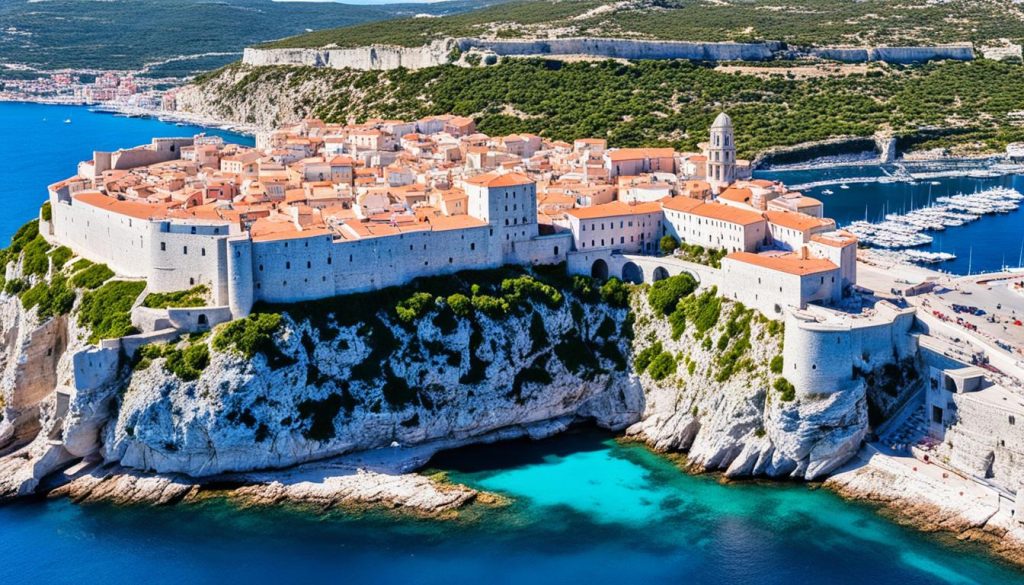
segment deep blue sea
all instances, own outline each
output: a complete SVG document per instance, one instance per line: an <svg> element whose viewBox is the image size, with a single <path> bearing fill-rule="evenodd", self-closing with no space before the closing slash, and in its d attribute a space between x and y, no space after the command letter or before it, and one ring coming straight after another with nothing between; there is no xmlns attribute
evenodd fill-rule
<svg viewBox="0 0 1024 585"><path fill-rule="evenodd" d="M1024 572L1003 565L976 547L949 543L890 523L868 506L845 502L827 491L798 484L752 482L724 485L712 476L688 476L670 462L636 445L621 445L598 431L582 431L539 442L515 442L460 450L437 457L432 465L449 473L450 479L507 496L511 503L501 508L473 507L455 520L427 521L383 512L315 514L297 511L240 509L219 499L168 508L81 506L63 500L26 502L0 507L0 584L74 583L78 584L367 583L478 584L545 583L674 583L728 585L843 585L1024 584ZM7 211L0 225L3 240L37 211L48 183L73 174L75 161L88 157L92 148L111 149L147 142L151 136L188 135L196 129L89 112L85 109L0 103L0 152L9 163L0 172ZM825 200L830 213L862 192L851 189ZM847 203L852 216L863 203Z"/></svg>

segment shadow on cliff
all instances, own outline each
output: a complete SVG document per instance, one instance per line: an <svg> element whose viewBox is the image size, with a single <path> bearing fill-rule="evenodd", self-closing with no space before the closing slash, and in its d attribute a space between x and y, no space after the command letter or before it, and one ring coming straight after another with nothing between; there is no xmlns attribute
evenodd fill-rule
<svg viewBox="0 0 1024 585"><path fill-rule="evenodd" d="M563 457L583 452L599 451L607 448L607 442L614 439L615 435L589 422L578 425L563 433L556 435L557 440L537 440L525 438L502 441L496 443L471 445L455 449L442 451L433 456L428 463L429 467L465 473L496 471L542 463L553 457Z"/></svg>

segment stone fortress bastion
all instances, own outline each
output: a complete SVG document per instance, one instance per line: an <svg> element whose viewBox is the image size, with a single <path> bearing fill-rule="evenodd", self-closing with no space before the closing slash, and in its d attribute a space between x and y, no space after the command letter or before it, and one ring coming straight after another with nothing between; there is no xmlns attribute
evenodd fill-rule
<svg viewBox="0 0 1024 585"><path fill-rule="evenodd" d="M488 39L467 37L436 40L422 46L410 47L382 44L349 48L248 48L244 50L242 62L254 66L301 66L363 70L418 69L449 64L454 54L473 52L501 57L583 56L601 58L639 60L649 59L662 60L675 59L701 61L760 61L808 57L854 63L877 61L900 64L916 63L932 60L974 60L974 47L970 44L893 47L821 47L791 48L778 41L744 43L671 41L589 37L541 39Z"/></svg>

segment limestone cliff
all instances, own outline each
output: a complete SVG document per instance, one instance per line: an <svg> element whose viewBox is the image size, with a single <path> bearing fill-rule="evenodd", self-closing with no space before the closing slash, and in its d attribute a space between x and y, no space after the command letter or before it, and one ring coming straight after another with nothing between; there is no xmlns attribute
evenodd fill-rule
<svg viewBox="0 0 1024 585"><path fill-rule="evenodd" d="M412 484L394 484L391 474L421 467L438 450L481 441L548 436L584 420L640 438L660 450L686 452L695 468L725 470L730 477L761 475L817 479L852 457L868 427L864 385L823 398L796 398L781 375L782 326L710 291L677 293L678 312L653 307L649 287L609 286L599 292L587 278L573 282L547 272L533 276L514 271L471 276L484 279L482 288L461 277L461 293L427 293L418 286L301 305L265 308L248 318L220 326L212 333L145 347L132 357L106 341L103 348L86 343L92 331L80 324L83 292L65 313L40 319L38 307L25 308L24 298L0 292L0 326L5 338L2 423L6 451L0 451L0 498L27 494L75 479L63 492L83 500L109 496L117 500L166 502L186 497L203 478L225 478L264 486L244 495L260 503L287 498L324 502L330 493L354 494L350 500L376 502L383 485L396 491L392 502L411 502ZM296 466L330 458L376 453L389 459L388 473L374 475L375 465L346 463L342 484L326 471L298 472ZM471 492L436 489L422 506L439 510L465 503ZM282 485L269 470L284 468L301 482ZM39 482L72 464L62 481Z"/></svg>

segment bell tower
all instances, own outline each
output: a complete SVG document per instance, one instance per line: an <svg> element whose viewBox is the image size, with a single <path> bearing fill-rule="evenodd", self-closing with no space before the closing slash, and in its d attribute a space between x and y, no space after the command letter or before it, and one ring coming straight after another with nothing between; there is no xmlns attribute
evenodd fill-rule
<svg viewBox="0 0 1024 585"><path fill-rule="evenodd" d="M735 178L736 153L731 118L723 112L717 116L710 130L710 140L707 147L706 158L706 177L709 182L715 182L722 186L728 185L734 182Z"/></svg>

